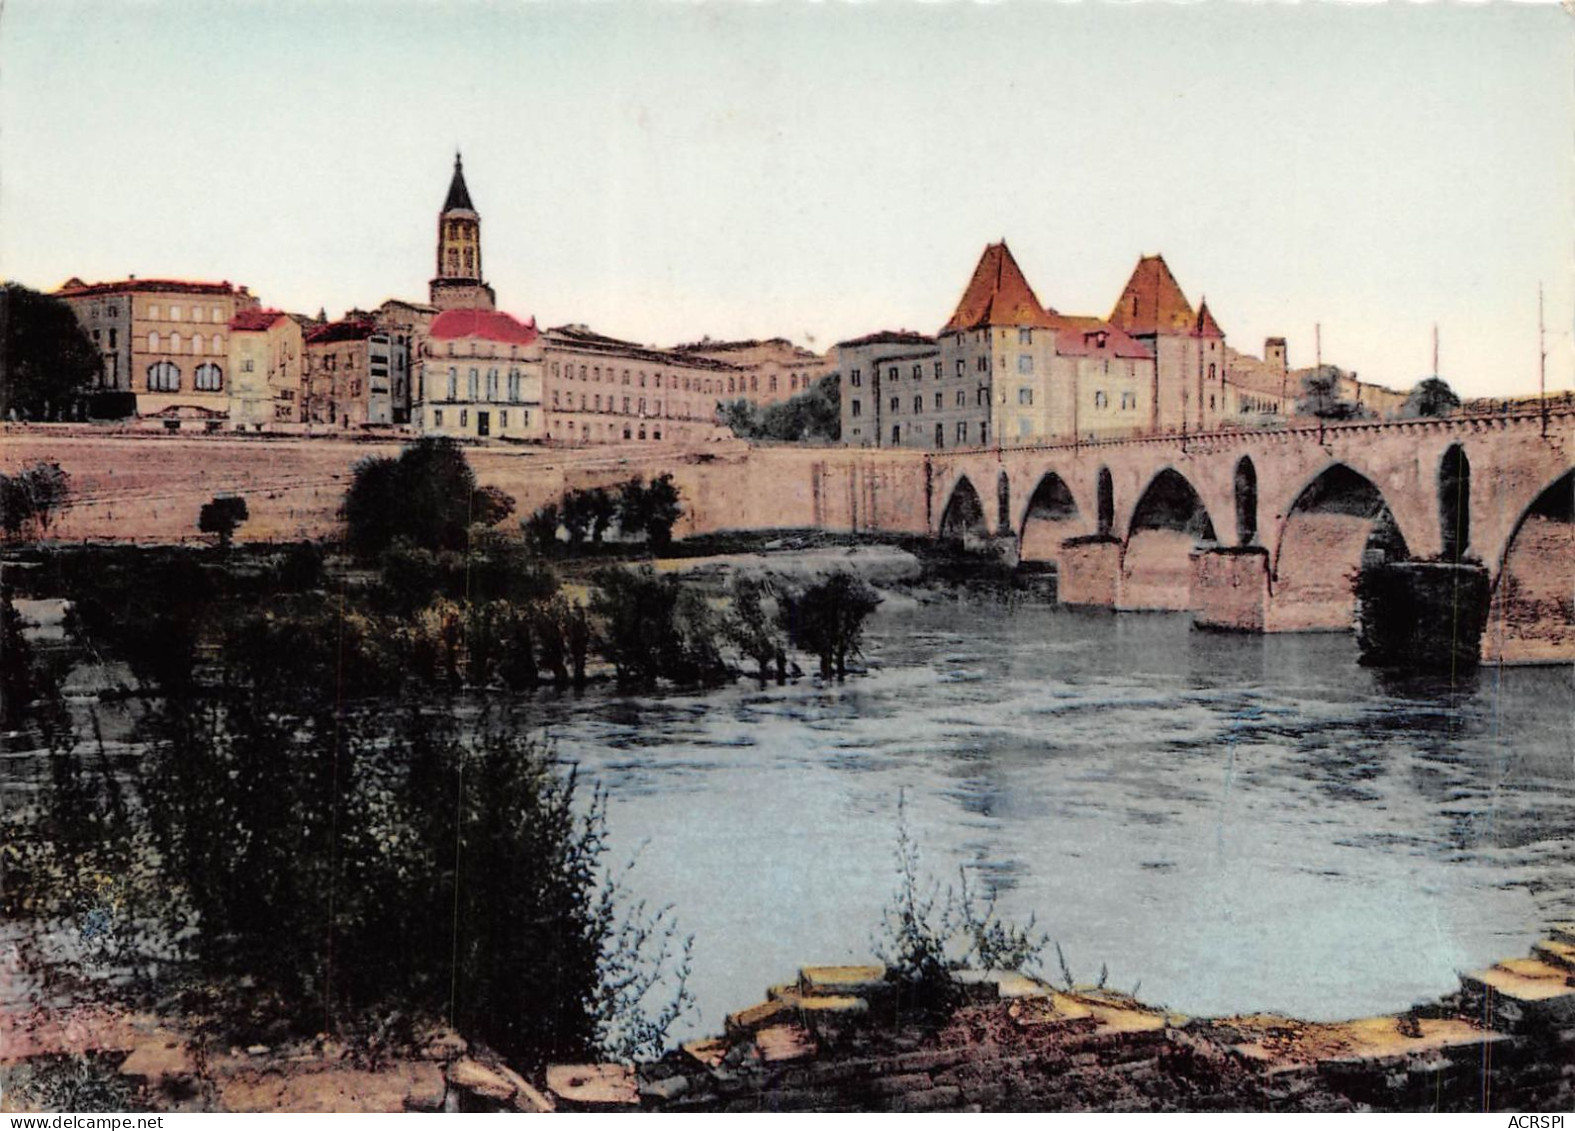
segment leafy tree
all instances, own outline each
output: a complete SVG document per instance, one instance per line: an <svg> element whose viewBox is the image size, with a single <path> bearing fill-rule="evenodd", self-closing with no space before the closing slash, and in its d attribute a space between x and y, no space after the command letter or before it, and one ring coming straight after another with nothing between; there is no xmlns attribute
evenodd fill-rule
<svg viewBox="0 0 1575 1131"><path fill-rule="evenodd" d="M779 613L780 621L794 646L818 656L822 678L845 677L847 657L858 653L865 621L882 600L872 587L853 574L841 570L797 593L786 594Z"/></svg>
<svg viewBox="0 0 1575 1131"><path fill-rule="evenodd" d="M100 353L65 302L10 282L0 289L0 402L0 419L59 420L75 415L86 392L99 380L103 366Z"/></svg>
<svg viewBox="0 0 1575 1131"><path fill-rule="evenodd" d="M600 545L608 529L617 519L619 508L619 500L613 493L605 488L597 487L585 493L585 506L590 518L590 531L593 543Z"/></svg>
<svg viewBox="0 0 1575 1131"><path fill-rule="evenodd" d="M70 497L70 478L58 464L39 461L14 476L0 475L0 527L8 537L15 538L32 522L40 535L46 533L56 511L64 507Z"/></svg>
<svg viewBox="0 0 1575 1131"><path fill-rule="evenodd" d="M201 533L218 535L219 550L228 552L235 530L250 517L245 498L237 496L218 496L201 507L198 526Z"/></svg>
<svg viewBox="0 0 1575 1131"><path fill-rule="evenodd" d="M1461 404L1460 398L1445 381L1435 375L1422 380L1411 390L1402 408L1402 415L1408 417L1443 417L1458 409Z"/></svg>
<svg viewBox="0 0 1575 1131"><path fill-rule="evenodd" d="M513 499L494 488L479 488L464 453L451 438L426 437L405 448L397 459L377 457L359 462L342 508L350 550L364 559L371 559L401 538L415 546L435 550L465 550L472 525L491 526L513 512Z"/></svg>
<svg viewBox="0 0 1575 1131"><path fill-rule="evenodd" d="M720 680L727 672L716 647L717 625L703 597L671 575L661 576L646 565L638 570L610 569L598 571L592 579L596 588L589 608L598 620L600 651L614 666L620 682L649 686L661 679L684 685Z"/></svg>
<svg viewBox="0 0 1575 1131"><path fill-rule="evenodd" d="M539 553L545 555L555 552L559 545L557 533L563 521L560 505L554 502L543 505L522 521L521 525L528 543Z"/></svg>
<svg viewBox="0 0 1575 1131"><path fill-rule="evenodd" d="M1356 402L1342 398L1340 394L1341 371L1336 366L1322 366L1307 373L1302 380L1302 394L1297 403L1297 412L1302 415L1310 415L1323 419L1342 420L1359 418L1366 415L1366 410Z"/></svg>
<svg viewBox="0 0 1575 1131"><path fill-rule="evenodd" d="M719 420L741 438L774 440L784 442L833 442L840 439L840 378L834 373L820 379L810 388L788 399L759 408L746 398L722 403L718 410Z"/></svg>
<svg viewBox="0 0 1575 1131"><path fill-rule="evenodd" d="M776 664L779 682L785 679L785 641L778 621L765 607L764 601L774 595L773 587L763 579L739 576L732 583L732 609L726 625L727 634L743 656L757 665L759 681L763 684L768 680L772 664Z"/></svg>
<svg viewBox="0 0 1575 1131"><path fill-rule="evenodd" d="M674 483L671 474L664 473L647 485L639 477L622 485L619 496L619 527L626 533L643 532L651 549L657 553L670 546L672 529L682 512L679 490Z"/></svg>

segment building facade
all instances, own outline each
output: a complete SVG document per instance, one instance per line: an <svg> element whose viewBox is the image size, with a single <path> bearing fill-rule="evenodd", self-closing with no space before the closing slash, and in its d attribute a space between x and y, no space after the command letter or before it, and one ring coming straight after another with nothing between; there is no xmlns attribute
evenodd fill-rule
<svg viewBox="0 0 1575 1131"><path fill-rule="evenodd" d="M759 405L776 403L808 391L816 382L834 369L830 359L782 338L764 340L714 341L707 339L675 347L672 353L723 362L740 370L738 374L727 379L724 399L745 398Z"/></svg>
<svg viewBox="0 0 1575 1131"><path fill-rule="evenodd" d="M501 311L451 310L438 314L423 337L411 421L422 434L472 439L495 438L538 442L546 437L547 423L542 410L543 346L534 321L522 322Z"/></svg>
<svg viewBox="0 0 1575 1131"><path fill-rule="evenodd" d="M394 390L399 389L402 398L408 398L410 370L408 344L367 318L351 318L318 326L305 335L304 422L339 429L391 426L397 410L408 419L408 399L396 404Z"/></svg>
<svg viewBox="0 0 1575 1131"><path fill-rule="evenodd" d="M221 424L229 415L229 323L237 312L257 308L258 301L246 288L224 283L150 279L88 284L74 277L55 292L70 308L99 349L104 361L100 389L131 394L135 399L135 412L139 417L163 419L178 427L182 420Z"/></svg>
<svg viewBox="0 0 1575 1131"><path fill-rule="evenodd" d="M304 336L299 321L278 310L251 309L237 313L230 321L230 424L239 429L265 430L275 426L301 423L303 377L305 372Z"/></svg>

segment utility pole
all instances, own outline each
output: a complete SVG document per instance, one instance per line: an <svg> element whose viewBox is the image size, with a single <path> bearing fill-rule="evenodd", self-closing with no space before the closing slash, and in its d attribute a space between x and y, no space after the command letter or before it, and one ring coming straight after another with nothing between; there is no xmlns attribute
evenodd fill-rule
<svg viewBox="0 0 1575 1131"><path fill-rule="evenodd" d="M1433 332L1432 376L1439 377L1439 334L1438 325L1435 321Z"/></svg>
<svg viewBox="0 0 1575 1131"><path fill-rule="evenodd" d="M1539 399L1541 435L1546 437L1548 422L1548 410L1546 388L1546 351L1543 284L1539 282L1538 303L1539 318L1538 322L1539 334Z"/></svg>

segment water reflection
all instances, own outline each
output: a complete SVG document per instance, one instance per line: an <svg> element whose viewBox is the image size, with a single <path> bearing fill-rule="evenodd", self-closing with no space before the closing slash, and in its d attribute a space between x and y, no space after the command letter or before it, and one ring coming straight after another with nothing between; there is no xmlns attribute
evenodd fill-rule
<svg viewBox="0 0 1575 1131"><path fill-rule="evenodd" d="M903 789L927 870L946 881L964 866L1018 918L1032 913L1063 944L1075 975L1092 978L1103 962L1121 987L1141 979L1145 996L1197 1014L1277 1007L1321 1018L1397 1008L1452 987L1455 971L1523 951L1546 920L1575 914L1575 689L1569 669L1516 669L1445 684L1392 680L1356 666L1354 641L1339 635L1256 637L1194 632L1180 615L1092 615L966 594L954 602L883 609L866 642L872 673L841 686L736 687L706 696L599 696L535 704L562 756L579 762L608 786L616 851L641 856L632 882L652 902L673 902L696 939L696 979L705 1030L804 963L864 960L893 883L897 794Z"/></svg>

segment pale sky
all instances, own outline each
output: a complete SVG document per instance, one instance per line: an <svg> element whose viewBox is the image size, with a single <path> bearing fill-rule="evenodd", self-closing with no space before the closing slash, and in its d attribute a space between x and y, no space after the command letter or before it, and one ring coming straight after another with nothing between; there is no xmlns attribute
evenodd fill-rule
<svg viewBox="0 0 1575 1131"><path fill-rule="evenodd" d="M818 348L879 329L937 330L951 312L985 243L1005 237L1042 300L1062 312L1107 315L1139 255L1162 251L1194 304L1205 295L1234 348L1259 354L1265 335L1288 336L1293 366L1313 363L1314 325L1321 322L1324 358L1403 389L1431 370L1432 325L1440 325L1442 375L1467 395L1536 391L1538 282L1546 284L1550 389L1571 388L1575 283L1575 22L1558 6L1191 5L733 2L259 3L6 0L0 12L0 274L46 290L69 278L176 277L245 282L271 306L333 315L392 296L425 299L436 221L458 145L482 223L486 272L504 309L551 326L571 321L642 342L783 335Z"/></svg>

